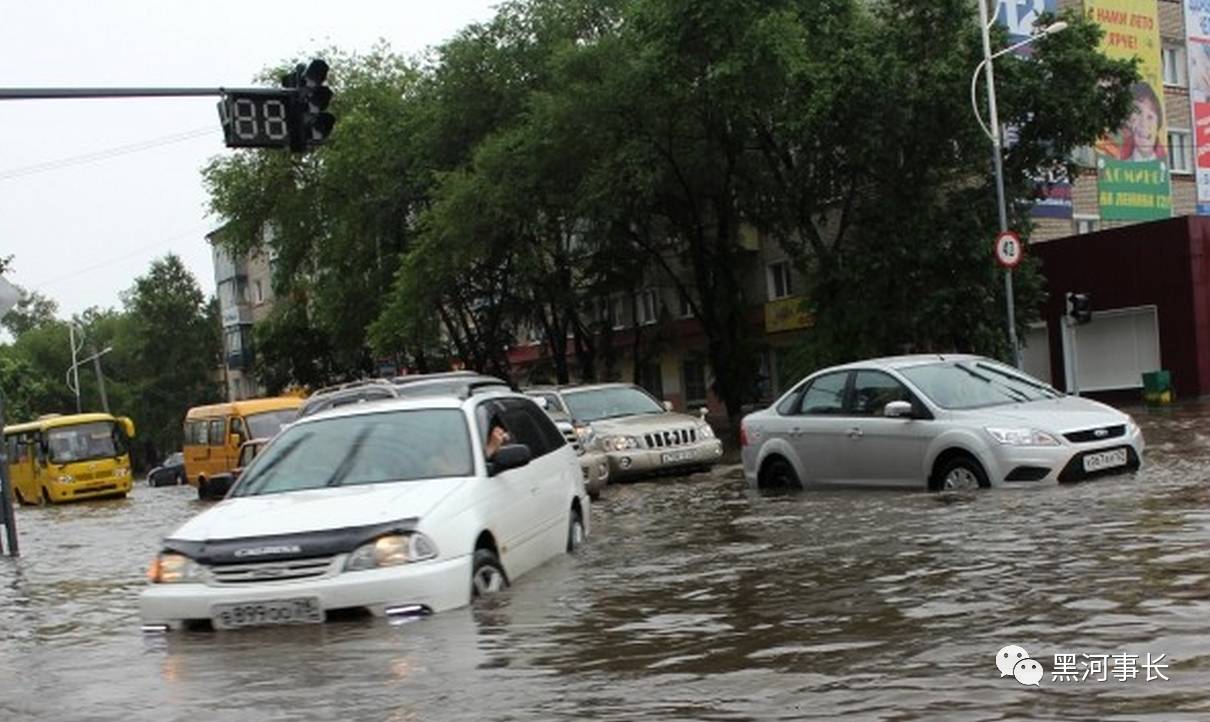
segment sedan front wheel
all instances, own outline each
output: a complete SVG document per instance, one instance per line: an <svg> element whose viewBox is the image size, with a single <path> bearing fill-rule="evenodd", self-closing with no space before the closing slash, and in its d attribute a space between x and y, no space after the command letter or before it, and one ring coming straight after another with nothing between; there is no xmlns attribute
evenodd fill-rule
<svg viewBox="0 0 1210 722"><path fill-rule="evenodd" d="M986 474L980 464L970 457L960 456L949 460L942 468L938 476L938 490L945 491L964 491L982 488L988 488L990 484Z"/></svg>

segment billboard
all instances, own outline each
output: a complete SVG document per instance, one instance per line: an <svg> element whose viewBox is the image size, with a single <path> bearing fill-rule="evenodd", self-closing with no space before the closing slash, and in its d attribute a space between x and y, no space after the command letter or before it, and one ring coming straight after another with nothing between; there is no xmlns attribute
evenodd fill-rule
<svg viewBox="0 0 1210 722"><path fill-rule="evenodd" d="M1190 104L1193 118L1193 131L1195 147L1194 163L1196 179L1197 214L1210 216L1210 0L1185 0L1184 4Z"/></svg>
<svg viewBox="0 0 1210 722"><path fill-rule="evenodd" d="M1039 168L1032 176L1032 186L1029 198L1024 201L1029 206L1031 216L1035 218L1057 218L1070 219L1073 213L1072 188L1064 167L1059 166L1052 168ZM1011 44L1025 40L1040 29L1036 25L1043 13L1052 13L1056 11L1057 0L999 0L996 17L997 22L1005 27ZM1004 129L1006 148L1011 148L1016 141L1016 128L1009 126ZM1029 56L1032 45L1025 45L1015 51L1018 55Z"/></svg>
<svg viewBox="0 0 1210 722"><path fill-rule="evenodd" d="M1089 19L1099 24L1104 31L1099 48L1107 57L1122 59L1138 57L1141 80L1131 88L1134 101L1133 110L1123 127L1097 142L1098 199L1101 219L1140 221L1171 217L1171 197L1161 63L1161 49L1156 0L1085 0L1085 10Z"/></svg>

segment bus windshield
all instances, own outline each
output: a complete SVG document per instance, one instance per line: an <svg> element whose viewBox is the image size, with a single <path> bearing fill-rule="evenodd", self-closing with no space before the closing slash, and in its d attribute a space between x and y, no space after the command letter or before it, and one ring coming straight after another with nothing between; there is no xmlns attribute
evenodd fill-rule
<svg viewBox="0 0 1210 722"><path fill-rule="evenodd" d="M50 428L46 433L49 452L49 459L52 463L61 464L96 459L117 457L126 454L126 446L116 424L109 421L100 421L70 426Z"/></svg>

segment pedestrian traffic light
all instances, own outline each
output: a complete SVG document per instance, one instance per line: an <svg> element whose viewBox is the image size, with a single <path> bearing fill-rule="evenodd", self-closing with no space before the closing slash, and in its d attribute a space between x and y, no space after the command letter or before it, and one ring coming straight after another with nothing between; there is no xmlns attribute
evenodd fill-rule
<svg viewBox="0 0 1210 722"><path fill-rule="evenodd" d="M326 141L334 126L336 117L325 111L334 96L332 90L324 84L329 71L327 63L320 59L314 59L307 65L298 64L292 72L283 77L281 85L295 90L295 96L291 111L290 150L297 152L303 152Z"/></svg>
<svg viewBox="0 0 1210 722"><path fill-rule="evenodd" d="M1091 301L1091 295L1087 293L1082 293L1068 292L1066 295L1066 312L1068 317L1076 324L1085 324L1091 321L1092 308Z"/></svg>

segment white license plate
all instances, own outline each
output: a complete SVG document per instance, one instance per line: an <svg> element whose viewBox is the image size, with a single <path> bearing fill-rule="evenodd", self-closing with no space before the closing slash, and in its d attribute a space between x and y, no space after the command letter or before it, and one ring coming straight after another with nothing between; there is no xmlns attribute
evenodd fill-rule
<svg viewBox="0 0 1210 722"><path fill-rule="evenodd" d="M270 600L250 603L216 604L211 607L212 625L218 629L230 629L249 626L289 624L320 623L324 621L324 613L317 598L308 597L280 600Z"/></svg>
<svg viewBox="0 0 1210 722"><path fill-rule="evenodd" d="M694 452L691 450L682 450L680 451L666 452L661 455L661 462L665 464L681 462L694 458Z"/></svg>
<svg viewBox="0 0 1210 722"><path fill-rule="evenodd" d="M1083 459L1083 466L1085 471L1089 473L1126 465L1128 460L1126 449L1114 449L1116 450L1086 454Z"/></svg>

